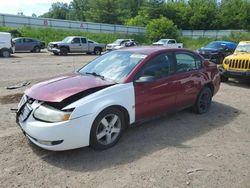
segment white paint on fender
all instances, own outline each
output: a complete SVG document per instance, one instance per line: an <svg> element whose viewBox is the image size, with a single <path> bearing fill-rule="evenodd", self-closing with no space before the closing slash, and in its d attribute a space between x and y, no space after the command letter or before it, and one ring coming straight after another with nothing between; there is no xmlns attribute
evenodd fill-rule
<svg viewBox="0 0 250 188"><path fill-rule="evenodd" d="M81 118L79 117L91 114L95 114L96 116L102 111L108 107L111 106L118 105L123 107L127 110L129 115L130 123L133 123L135 120L135 110L134 106L135 104L135 100L134 87L132 81L131 83L119 84L114 85L101 90L96 92L76 101L69 105L64 108L65 109L75 108L75 109L71 115L70 119Z"/></svg>

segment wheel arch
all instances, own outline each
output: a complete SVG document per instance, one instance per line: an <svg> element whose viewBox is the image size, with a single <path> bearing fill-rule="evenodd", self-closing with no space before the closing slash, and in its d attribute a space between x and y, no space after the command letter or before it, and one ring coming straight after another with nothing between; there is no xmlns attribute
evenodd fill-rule
<svg viewBox="0 0 250 188"><path fill-rule="evenodd" d="M100 113L105 110L109 108L115 108L119 110L124 114L126 128L130 123L130 118L128 110L124 107L120 105L112 105L108 107L107 107L100 112Z"/></svg>
<svg viewBox="0 0 250 188"><path fill-rule="evenodd" d="M62 49L60 48L66 48L70 53L70 49L69 46L65 45L63 45L58 48Z"/></svg>
<svg viewBox="0 0 250 188"><path fill-rule="evenodd" d="M212 82L208 82L210 83L207 83L203 86L209 88L211 91L213 96L214 94L214 86Z"/></svg>

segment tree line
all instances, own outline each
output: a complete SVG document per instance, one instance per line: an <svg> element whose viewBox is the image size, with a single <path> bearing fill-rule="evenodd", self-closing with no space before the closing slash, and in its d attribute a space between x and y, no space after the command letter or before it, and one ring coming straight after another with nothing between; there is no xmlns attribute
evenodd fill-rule
<svg viewBox="0 0 250 188"><path fill-rule="evenodd" d="M72 0L72 2L68 4L59 2L53 3L49 11L41 16L42 17L60 19L65 19L103 23L128 25L133 26L141 26L145 27L153 20L158 19L171 21L178 29L193 29L197 30L218 29L250 29L250 0L175 0Z"/></svg>

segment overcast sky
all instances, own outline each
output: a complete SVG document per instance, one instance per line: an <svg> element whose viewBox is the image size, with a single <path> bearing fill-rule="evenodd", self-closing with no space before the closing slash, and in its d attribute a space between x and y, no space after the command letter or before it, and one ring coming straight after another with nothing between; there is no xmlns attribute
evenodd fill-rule
<svg viewBox="0 0 250 188"><path fill-rule="evenodd" d="M60 1L59 2L69 3L73 0L0 0L0 13L16 14L19 12L23 12L23 14L27 16L31 16L34 13L38 16L48 11L51 6L52 3Z"/></svg>

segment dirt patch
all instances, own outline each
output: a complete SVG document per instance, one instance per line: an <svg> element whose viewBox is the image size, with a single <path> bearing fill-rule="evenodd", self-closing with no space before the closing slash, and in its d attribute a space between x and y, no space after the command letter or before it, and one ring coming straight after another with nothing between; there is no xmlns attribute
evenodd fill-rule
<svg viewBox="0 0 250 188"><path fill-rule="evenodd" d="M23 93L18 93L14 94L7 95L0 97L0 103L3 104L7 104L18 103L23 95Z"/></svg>

